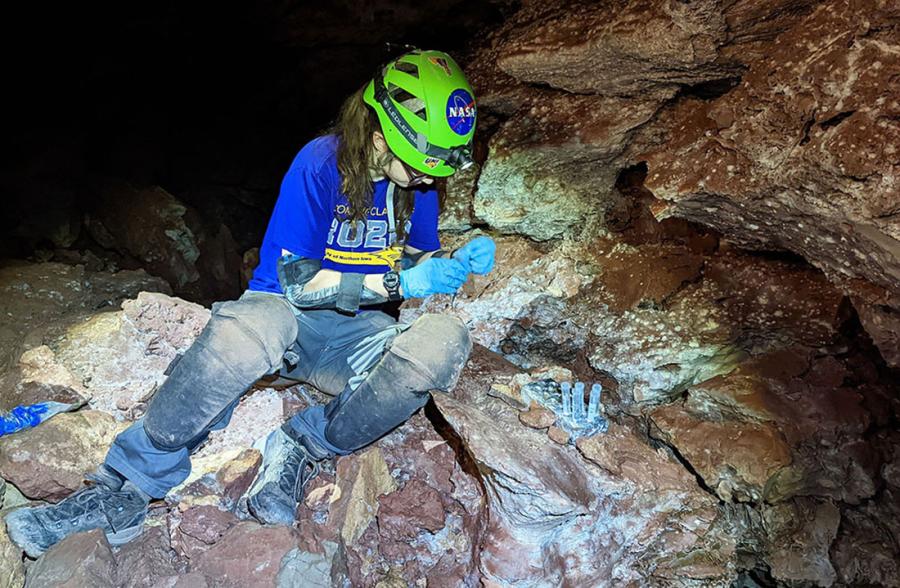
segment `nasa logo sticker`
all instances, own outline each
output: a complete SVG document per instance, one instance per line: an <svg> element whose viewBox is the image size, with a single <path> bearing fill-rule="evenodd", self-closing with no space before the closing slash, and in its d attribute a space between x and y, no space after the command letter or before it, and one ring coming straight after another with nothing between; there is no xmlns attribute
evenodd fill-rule
<svg viewBox="0 0 900 588"><path fill-rule="evenodd" d="M451 93L448 99L446 113L448 124L455 133L461 135L467 135L472 129L475 122L476 112L476 108L474 99L468 91L464 89L457 89Z"/></svg>

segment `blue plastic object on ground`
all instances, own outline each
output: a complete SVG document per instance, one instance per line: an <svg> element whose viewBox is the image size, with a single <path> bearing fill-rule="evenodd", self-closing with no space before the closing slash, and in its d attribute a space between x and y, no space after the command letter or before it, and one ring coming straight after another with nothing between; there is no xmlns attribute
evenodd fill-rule
<svg viewBox="0 0 900 588"><path fill-rule="evenodd" d="M8 413L0 413L0 437L36 426L57 414L71 411L83 406L85 402L71 404L50 401L31 405L21 405L16 407Z"/></svg>
<svg viewBox="0 0 900 588"><path fill-rule="evenodd" d="M598 383L592 384L587 405L584 398L585 382L563 382L559 384L552 380L542 380L524 385L521 391L523 399L527 403L533 400L554 412L558 416L556 426L569 432L571 444L578 438L607 432L609 424L608 420L600 415L602 386Z"/></svg>

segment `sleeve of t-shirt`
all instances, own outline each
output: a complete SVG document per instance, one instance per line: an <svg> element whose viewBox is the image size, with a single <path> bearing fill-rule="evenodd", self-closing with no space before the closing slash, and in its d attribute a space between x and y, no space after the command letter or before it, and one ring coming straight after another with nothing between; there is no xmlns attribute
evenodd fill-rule
<svg viewBox="0 0 900 588"><path fill-rule="evenodd" d="M412 224L410 230L407 245L423 251L433 251L441 248L438 233L438 219L439 213L438 196L436 190L430 190L426 192L416 192L415 197L415 203L413 212L410 218Z"/></svg>
<svg viewBox="0 0 900 588"><path fill-rule="evenodd" d="M333 215L331 211L333 188L327 175L314 162L297 162L284 177L272 221L276 224L277 244L283 249L300 256L315 259L323 259L327 237Z"/></svg>

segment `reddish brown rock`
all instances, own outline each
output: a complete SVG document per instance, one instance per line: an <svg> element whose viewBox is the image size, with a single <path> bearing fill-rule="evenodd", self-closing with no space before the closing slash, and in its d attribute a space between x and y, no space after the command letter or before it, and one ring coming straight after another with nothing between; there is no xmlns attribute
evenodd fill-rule
<svg viewBox="0 0 900 588"><path fill-rule="evenodd" d="M792 462L791 451L774 425L735 421L710 422L689 412L682 406L676 404L658 408L651 413L652 422L658 428L659 436L672 446L676 448L720 498L727 501L733 500L758 502L764 498L764 492L768 482L779 470Z"/></svg>
<svg viewBox="0 0 900 588"><path fill-rule="evenodd" d="M498 49L497 63L503 71L522 81L545 83L577 93L595 93L611 95L639 95L658 88L674 93L680 84L692 84L734 75L735 68L718 60L717 47L725 41L727 30L724 16L715 3L706 1L683 5L655 2L624 4L589 4L549 13L549 17L523 27Z"/></svg>
<svg viewBox="0 0 900 588"><path fill-rule="evenodd" d="M298 514L303 565L308 567L313 553L329 558L328 544L341 541L343 546L334 564L335 572L353 585L372 586L385 581L401 581L409 586L426 577L429 585L444 586L469 585L475 578L480 539L485 518L482 490L477 481L460 466L453 448L421 413L376 444L377 452L369 454L368 461L378 456L392 480L375 483L379 478L372 478L378 459L367 465L360 461L360 453L338 459L336 478L325 472L314 481ZM384 484L394 486L383 493L363 491ZM375 497L372 503L367 502L370 495ZM354 502L366 508L352 507Z"/></svg>
<svg viewBox="0 0 900 588"><path fill-rule="evenodd" d="M820 502L807 499L797 499L764 510L763 518L769 533L770 548L766 560L771 567L772 577L785 582L810 582L817 586L831 586L836 581L836 574L829 557L829 551L837 533L840 522L840 510L830 501Z"/></svg>
<svg viewBox="0 0 900 588"><path fill-rule="evenodd" d="M843 508L841 515L841 523L837 538L832 545L831 551L833 564L836 569L839 581L849 585L870 583L870 584L887 586L900 585L900 495L896 488L888 488L875 499L858 508Z"/></svg>
<svg viewBox="0 0 900 588"><path fill-rule="evenodd" d="M175 553L171 547L165 527L155 526L144 530L143 534L138 538L126 544L117 551L115 558L117 565L117 577L116 586L123 588L155 588L162 585L166 585L166 578L177 575L178 569Z"/></svg>
<svg viewBox="0 0 900 588"><path fill-rule="evenodd" d="M564 430L554 426L550 426L548 430L548 437L553 441L561 445L567 445L571 437L569 433Z"/></svg>
<svg viewBox="0 0 900 588"><path fill-rule="evenodd" d="M708 260L705 268L703 286L711 291L709 295L720 301L726 312L727 320L740 330L742 343L748 347L757 346L762 348L781 347L799 344L815 347L831 344L846 317L841 310L843 295L821 272L801 262L769 259L731 251Z"/></svg>
<svg viewBox="0 0 900 588"><path fill-rule="evenodd" d="M556 422L556 415L551 411L532 401L529 411L520 412L518 417L522 424L535 429L546 429L551 426Z"/></svg>
<svg viewBox="0 0 900 588"><path fill-rule="evenodd" d="M43 344L44 335L73 323L99 308L114 307L123 299L135 297L142 290L167 292L171 289L162 279L150 276L145 271L124 271L113 273L87 271L83 266L72 266L56 263L5 262L0 269L0 372L14 363L23 350ZM3 393L0 397L0 409L12 408L19 402Z"/></svg>
<svg viewBox="0 0 900 588"><path fill-rule="evenodd" d="M665 245L648 245L635 248L617 246L616 241L604 240L597 244L595 251L599 253L597 261L602 266L602 274L598 282L603 285L604 294L603 301L607 303L613 311L620 312L634 308L643 301L661 304L685 284L698 279L703 265L703 258L684 247Z"/></svg>
<svg viewBox="0 0 900 588"><path fill-rule="evenodd" d="M894 367L900 366L900 313L895 309L900 308L900 294L891 295L882 288L875 288L870 284L865 284L857 280L848 283L847 288L851 294L851 299L857 311L862 326L875 342L887 364Z"/></svg>
<svg viewBox="0 0 900 588"><path fill-rule="evenodd" d="M732 472L754 465L768 467L780 463L785 466L773 473L765 487L765 498L772 503L797 495L825 496L854 503L875 493L880 462L877 452L863 437L872 418L863 405L863 397L858 391L842 386L847 373L843 365L832 357L815 358L803 350L797 349L768 354L747 362L729 375L714 378L691 389L683 407L692 415L681 425L667 424L687 435L679 442L676 438L673 443L702 473L706 467ZM736 431L756 431L752 437L761 442L765 437L773 442L764 446L772 448L785 444L790 450L789 465L785 464L782 453L769 453L769 457L782 456L774 461L762 461L750 454L743 454L744 466L734 463L738 453L711 451L706 440L689 432L691 419L696 419L696 425L704 429L722 427L721 435L730 436L729 425ZM664 408L659 414L681 413L673 408ZM762 437L758 436L763 429L769 431ZM663 415L661 429L667 426ZM716 483L706 480L714 488Z"/></svg>
<svg viewBox="0 0 900 588"><path fill-rule="evenodd" d="M378 525L380 533L385 537L394 540L411 539L423 530L435 533L443 528L445 515L441 498L437 491L420 480L411 480L400 490L382 497L379 501Z"/></svg>
<svg viewBox="0 0 900 588"><path fill-rule="evenodd" d="M235 298L239 292L239 271L241 260L236 243L225 225L215 226L198 213L158 186L138 188L122 183L108 182L99 189L96 204L86 223L88 230L97 242L104 246L136 259L152 273L163 277L171 284L175 292L188 298L210 301Z"/></svg>
<svg viewBox="0 0 900 588"><path fill-rule="evenodd" d="M116 584L116 562L105 536L101 529L88 532L71 535L42 555L28 570L26 586L30 588L81 588L88 586L99 588L114 588Z"/></svg>
<svg viewBox="0 0 900 588"><path fill-rule="evenodd" d="M896 147L900 133L897 122L900 61L896 49L897 5L889 0L832 0L822 3L781 33L764 51L746 55L748 70L739 86L715 101L681 101L658 123L670 131L666 140L635 159L646 159L649 169L646 185L669 205L656 210L658 217L680 216L715 228L736 242L748 247L787 249L803 256L839 284L857 277L897 295L900 291L900 228L896 221L898 196L895 180L900 159Z"/></svg>
<svg viewBox="0 0 900 588"><path fill-rule="evenodd" d="M200 505L188 509L182 513L170 515L169 520L169 531L172 542L172 548L180 555L192 559L196 557L220 540L228 530L239 522L235 515L230 512L222 510L216 506Z"/></svg>
<svg viewBox="0 0 900 588"><path fill-rule="evenodd" d="M691 488L693 483L689 472L663 451L654 451L647 440L641 439L635 431L627 427L613 424L607 433L580 439L575 443L579 452L588 460L613 476L627 480L644 492L660 492ZM647 475L651 470L653 475Z"/></svg>
<svg viewBox="0 0 900 588"><path fill-rule="evenodd" d="M82 410L78 412L60 414L43 423L38 427L0 438L0 476L13 483L29 498L54 501L60 500L82 486L85 474L92 472L103 460L110 445L115 437L124 427L124 423L117 423L113 417L99 411Z"/></svg>
<svg viewBox="0 0 900 588"><path fill-rule="evenodd" d="M595 468L571 449L555 444L548 437L518 424L515 411L488 396L460 403L441 396L436 404L463 440L487 487L491 514L482 546L481 571L484 578L501 586L513 583L549 583L563 577L574 585L623 585L632 582L652 584L660 579L652 573L639 572L636 562L647 557L666 564L672 577L702 577L711 583L730 576L735 543L720 541L722 531L711 531L718 518L714 500L697 486L695 479L672 457L653 450L646 441L639 441L631 430L614 425L609 433L578 442L585 455L606 469ZM601 543L606 547L599 551L587 547ZM673 519L684 521L673 526Z"/></svg>
<svg viewBox="0 0 900 588"><path fill-rule="evenodd" d="M242 588L248 586L274 586L285 555L297 546L297 538L290 528L282 526L264 526L251 522L241 522L230 529L215 545L192 560L191 572L202 574L211 586Z"/></svg>

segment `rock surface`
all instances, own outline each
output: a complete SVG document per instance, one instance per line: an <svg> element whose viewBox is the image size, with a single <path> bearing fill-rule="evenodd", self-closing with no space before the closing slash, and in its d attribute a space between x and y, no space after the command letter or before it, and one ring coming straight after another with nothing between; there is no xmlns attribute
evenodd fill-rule
<svg viewBox="0 0 900 588"><path fill-rule="evenodd" d="M112 588L116 587L115 572L115 558L102 531L96 530L70 536L52 548L43 555L30 567L25 586L29 588L78 588L89 586L100 588Z"/></svg>
<svg viewBox="0 0 900 588"><path fill-rule="evenodd" d="M207 301L235 298L239 292L239 271L241 260L236 244L229 231L224 225L210 226L201 213L186 205L159 186L141 188L115 182L109 182L99 189L95 206L86 223L87 229L95 240L104 247L137 259L151 273L167 280L178 294L189 298Z"/></svg>
<svg viewBox="0 0 900 588"><path fill-rule="evenodd" d="M46 334L55 328L69 324L101 308L114 308L123 300L134 297L141 291L170 292L170 288L162 279L153 277L142 271L123 271L116 273L87 271L83 266L71 266L59 263L45 263L5 262L0 269L0 361L0 370L4 370L17 360L22 350L39 346ZM10 408L15 405L3 394L1 408Z"/></svg>
<svg viewBox="0 0 900 588"><path fill-rule="evenodd" d="M897 75L900 70L896 30L898 15L896 3L880 0L834 0L823 3L776 37L764 54L746 56L747 70L738 86L719 99L685 101L675 104L659 123L668 131L666 141L634 158L646 160L649 170L646 184L665 204L656 209L657 217L675 215L712 226L747 247L787 249L803 256L851 293L856 290L852 280L863 279L896 295L900 292L900 224L898 220L897 175L900 162L896 146L900 138ZM896 339L879 341L894 361Z"/></svg>
<svg viewBox="0 0 900 588"><path fill-rule="evenodd" d="M23 552L14 545L10 540L6 532L5 525L0 525L0 588L20 588L24 585L25 579L25 570L23 562Z"/></svg>
<svg viewBox="0 0 900 588"><path fill-rule="evenodd" d="M124 427L107 414L92 410L82 410L77 412L57 415L39 426L7 437L0 438L0 476L16 485L25 496L34 499L58 501L82 486L84 475L93 471L103 459L109 446L115 437Z"/></svg>

